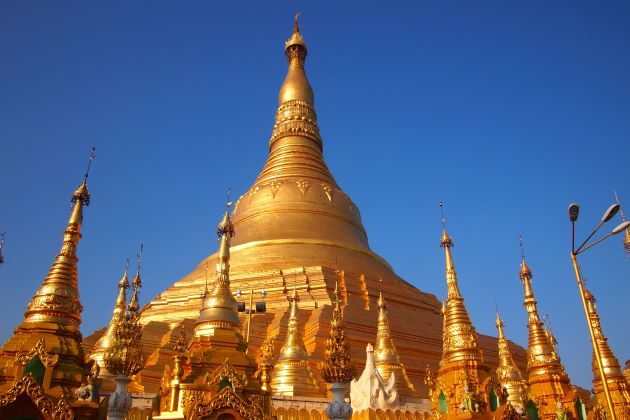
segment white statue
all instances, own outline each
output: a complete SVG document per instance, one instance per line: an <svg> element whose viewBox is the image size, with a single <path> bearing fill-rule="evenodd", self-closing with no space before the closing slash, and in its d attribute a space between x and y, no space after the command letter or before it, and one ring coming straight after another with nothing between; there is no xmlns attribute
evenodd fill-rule
<svg viewBox="0 0 630 420"><path fill-rule="evenodd" d="M351 382L350 394L351 398L351 405L354 412L359 412L366 409L395 409L400 406L400 402L398 392L395 383L395 375L394 371L386 383L376 368L374 358L373 347L369 343L366 348L366 362L364 371L359 378L355 379Z"/></svg>

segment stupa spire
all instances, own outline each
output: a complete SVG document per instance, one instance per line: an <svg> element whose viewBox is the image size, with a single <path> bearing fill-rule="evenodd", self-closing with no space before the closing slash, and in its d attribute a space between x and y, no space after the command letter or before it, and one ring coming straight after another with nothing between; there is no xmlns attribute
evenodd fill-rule
<svg viewBox="0 0 630 420"><path fill-rule="evenodd" d="M238 304L231 291L229 274L230 266L230 243L231 239L236 233L229 214L229 205L217 228L217 236L220 242L218 258L216 266L216 278L212 290L207 294L203 300L201 310L195 326L195 336L203 335L218 329L228 329L236 332L240 335L241 323L238 313ZM239 340L242 341L242 335Z"/></svg>
<svg viewBox="0 0 630 420"><path fill-rule="evenodd" d="M561 404L567 410L575 414L575 407L572 401L576 392L565 371L555 347L554 339L542 322L539 315L531 282L533 274L525 259L522 238L520 238L521 252L521 259L520 276L524 289L524 306L528 315L528 327L529 333L527 355L527 379L529 387L529 398L537 402L540 417L554 414L557 404Z"/></svg>
<svg viewBox="0 0 630 420"><path fill-rule="evenodd" d="M408 377L404 364L401 362L391 334L386 301L380 288L383 279L379 279L379 296L377 303L378 312L376 341L374 351L374 360L377 369L384 381L389 381L390 377L394 375L397 389L401 394L415 396L417 393Z"/></svg>
<svg viewBox="0 0 630 420"><path fill-rule="evenodd" d="M508 393L508 400L514 408L524 409L524 400L526 389L526 383L522 376L520 371L513 358L509 348L509 343L505 336L504 329L504 324L497 309L496 321L496 325L498 333L498 355L499 363L496 371L497 377L502 388L506 389Z"/></svg>
<svg viewBox="0 0 630 420"><path fill-rule="evenodd" d="M273 393L290 396L321 397L321 392L314 377L309 364L308 356L303 339L298 330L298 318L299 312L298 308L299 296L295 285L291 295L288 299L290 305L287 334L285 342L280 351L280 353L272 375L271 386Z"/></svg>
<svg viewBox="0 0 630 420"><path fill-rule="evenodd" d="M613 402L615 413L619 419L630 418L630 387L624 375L618 360L612 351L602 330L600 318L597 312L596 300L593 294L589 290L585 288L585 295L589 320L593 329L596 343L600 352L608 386ZM594 391L599 401L604 407L606 399L598 366L593 353L592 363Z"/></svg>
<svg viewBox="0 0 630 420"><path fill-rule="evenodd" d="M442 212L442 218L443 232L440 242L440 246L444 249L445 255L447 294L443 312L444 320L444 337L442 363L449 363L464 360L474 360L481 362L481 354L477 346L477 334L464 304L464 300L459 289L458 280L451 249L454 245L453 241L446 230L445 219ZM444 204L440 201L441 212Z"/></svg>
<svg viewBox="0 0 630 420"><path fill-rule="evenodd" d="M53 396L68 395L72 389L79 386L85 373L85 362L81 342L82 338L80 330L82 306L80 300L78 286L77 249L81 236L81 229L83 221L83 209L90 204L90 195L87 184L91 163L94 158L94 149L92 147L87 168L82 182L72 195L72 205L71 214L65 229L61 248L41 285L27 306L23 321L15 330L14 334L0 350L0 371L0 392L4 391L14 378L15 357L36 348L41 340L46 351L59 355L59 363L45 368L53 369L50 384L44 384L45 391Z"/></svg>
<svg viewBox="0 0 630 420"><path fill-rule="evenodd" d="M115 337L115 333L124 315L127 308L127 303L126 290L130 288L128 274L129 260L127 259L125 270L123 275L118 284L118 292L114 307L113 314L108 327L105 333L98 341L95 346L95 351L90 357L91 359L96 360L99 366L103 367L103 352L111 347L112 344Z"/></svg>
<svg viewBox="0 0 630 420"><path fill-rule="evenodd" d="M132 296L129 305L129 310L137 312L139 309L139 304L138 300L139 288L142 287L141 272L141 263L143 251L143 243L140 246L140 251L137 257L137 263L136 274L131 284L133 289Z"/></svg>

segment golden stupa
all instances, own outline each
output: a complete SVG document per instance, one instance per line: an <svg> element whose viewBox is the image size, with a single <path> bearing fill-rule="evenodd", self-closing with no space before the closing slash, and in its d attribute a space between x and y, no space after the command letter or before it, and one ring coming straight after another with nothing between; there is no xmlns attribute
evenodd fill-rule
<svg viewBox="0 0 630 420"><path fill-rule="evenodd" d="M528 401L525 408L529 417L552 418L559 412L568 413L573 417L577 417L576 403L578 399L577 390L571 383L557 352L555 339L549 329L545 327L540 319L531 283L533 275L523 256L521 266L520 275L524 288L524 304L528 317L528 329L529 333L528 342L527 380L529 388Z"/></svg>
<svg viewBox="0 0 630 420"><path fill-rule="evenodd" d="M269 155L263 168L251 187L234 203L232 220L237 233L232 240L230 277L233 290L266 290L267 313L253 315L249 326L247 315L239 314L243 330L251 330L247 354L257 355L262 344L273 338L277 352L285 341L290 310L287 299L295 284L300 298L298 324L313 373L323 360L333 311L334 289L337 281L345 311L345 326L352 354L363 355L365 346L375 338L379 317L378 289L387 301L390 333L396 344L397 356L405 366L409 384L403 391L416 392L421 396L427 395L424 377L427 364L436 369L442 353L440 304L434 295L423 292L396 274L388 262L371 250L358 207L340 187L326 165L323 155L323 143L318 126L313 92L304 70L307 48L296 22L294 32L284 47L289 64L287 74L278 96L279 105L269 144ZM206 258L189 274L160 294L143 308L141 321L144 327L143 346L147 353L147 365L138 378L146 393L158 392L165 366L171 363L174 354L172 348L182 324L189 336L194 336L191 321L198 318L207 266L218 263L219 252ZM497 367L496 339L480 335L477 342L489 365ZM88 352L103 332L101 331L83 341ZM524 367L525 353L522 349L514 354L515 361ZM326 389L320 374L314 374L320 390Z"/></svg>

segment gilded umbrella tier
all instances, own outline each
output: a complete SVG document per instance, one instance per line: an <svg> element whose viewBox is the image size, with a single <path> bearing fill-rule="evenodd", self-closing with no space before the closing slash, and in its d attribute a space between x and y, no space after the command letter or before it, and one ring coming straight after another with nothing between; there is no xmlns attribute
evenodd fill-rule
<svg viewBox="0 0 630 420"><path fill-rule="evenodd" d="M497 311L496 325L498 332L499 365L496 370L497 378L502 389L506 390L508 394L507 399L513 409L520 409L524 411L525 406L524 402L527 394L527 387L526 382L523 378L519 368L514 361L510 349L510 345L505 336L504 329L504 324Z"/></svg>

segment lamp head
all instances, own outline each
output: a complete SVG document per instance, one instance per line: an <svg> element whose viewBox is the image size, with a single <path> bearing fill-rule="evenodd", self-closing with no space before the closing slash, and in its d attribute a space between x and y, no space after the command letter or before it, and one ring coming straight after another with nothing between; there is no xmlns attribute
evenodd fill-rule
<svg viewBox="0 0 630 420"><path fill-rule="evenodd" d="M570 204L568 210L570 221L573 222L577 221L579 214L579 205L575 203L571 203L573 204Z"/></svg>
<svg viewBox="0 0 630 420"><path fill-rule="evenodd" d="M613 229L611 233L614 235L619 233L630 227L630 221L625 221L623 222Z"/></svg>
<svg viewBox="0 0 630 420"><path fill-rule="evenodd" d="M606 223L607 222L614 217L619 210L621 206L617 203L615 203L608 208L602 217L602 223Z"/></svg>

